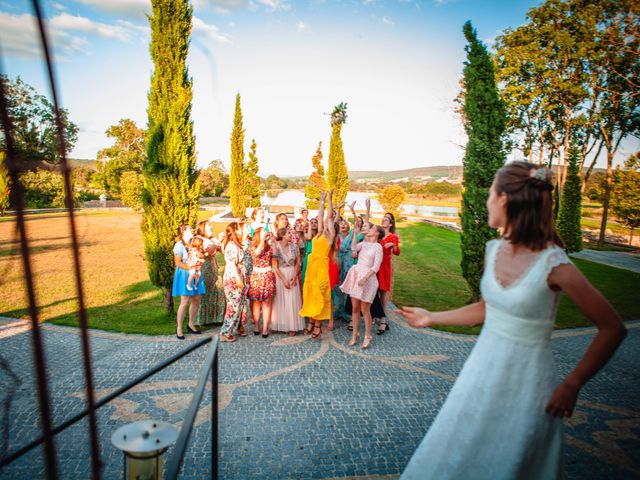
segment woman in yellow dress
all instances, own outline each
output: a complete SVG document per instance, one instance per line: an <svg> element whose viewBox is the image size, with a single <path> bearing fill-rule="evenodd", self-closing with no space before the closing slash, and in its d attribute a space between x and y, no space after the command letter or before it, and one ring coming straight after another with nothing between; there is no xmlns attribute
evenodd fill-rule
<svg viewBox="0 0 640 480"><path fill-rule="evenodd" d="M312 333L312 338L318 338L322 332L321 321L331 319L331 291L329 273L329 252L335 236L335 229L333 215L332 190L329 194L327 216L323 221L326 192L322 192L320 196L320 203L318 215L318 233L312 240L312 251L309 256L307 266L303 288L303 305L298 315L309 318L309 323L305 331L306 335Z"/></svg>

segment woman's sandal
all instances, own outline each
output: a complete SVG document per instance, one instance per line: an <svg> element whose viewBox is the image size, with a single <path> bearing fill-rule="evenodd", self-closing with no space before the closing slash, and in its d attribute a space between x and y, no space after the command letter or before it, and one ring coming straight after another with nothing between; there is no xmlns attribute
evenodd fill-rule
<svg viewBox="0 0 640 480"><path fill-rule="evenodd" d="M243 326L241 324L238 328L238 334L242 337L246 337L247 335L247 334Z"/></svg>
<svg viewBox="0 0 640 480"><path fill-rule="evenodd" d="M351 347L356 345L358 341L360 336L359 333L354 336L353 335L348 345L351 346Z"/></svg>
<svg viewBox="0 0 640 480"><path fill-rule="evenodd" d="M365 336L364 339L361 349L368 349L372 341L372 337L370 336Z"/></svg>
<svg viewBox="0 0 640 480"><path fill-rule="evenodd" d="M312 334L312 338L315 339L319 338L322 332L322 328L320 323L316 323L313 329Z"/></svg>
<svg viewBox="0 0 640 480"><path fill-rule="evenodd" d="M348 327L347 328L348 331L353 331L353 327L352 323L349 323Z"/></svg>
<svg viewBox="0 0 640 480"><path fill-rule="evenodd" d="M308 326L305 327L303 331L304 334L306 335L310 335L312 332L314 328L314 324L311 322L309 322Z"/></svg>
<svg viewBox="0 0 640 480"><path fill-rule="evenodd" d="M376 333L377 335L381 335L385 333L385 332L389 330L389 324L386 322L381 322L378 329Z"/></svg>

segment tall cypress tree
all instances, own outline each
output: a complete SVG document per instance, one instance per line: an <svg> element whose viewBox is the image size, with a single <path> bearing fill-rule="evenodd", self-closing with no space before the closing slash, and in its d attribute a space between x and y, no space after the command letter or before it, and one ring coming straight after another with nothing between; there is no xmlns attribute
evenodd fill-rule
<svg viewBox="0 0 640 480"><path fill-rule="evenodd" d="M485 45L478 38L476 32L469 21L464 24L463 32L468 43L465 47L467 58L464 69L463 88L463 122L468 138L463 163L463 187L461 211L462 232L461 237L462 258L461 265L463 274L472 292L472 301L478 301L480 294L480 280L484 266L484 251L486 242L495 237L497 232L488 226L488 215L486 204L489 190L497 170L504 165L505 159L504 137L507 123L505 107L498 94L495 77L494 65Z"/></svg>
<svg viewBox="0 0 640 480"><path fill-rule="evenodd" d="M322 161L323 155L321 150L322 146L322 142L320 140L315 154L312 158L312 163L314 170L310 175L305 190L306 203L306 208L311 209L315 209L319 208L319 201L320 193L326 190L326 183L324 167L323 168Z"/></svg>
<svg viewBox="0 0 640 480"><path fill-rule="evenodd" d="M327 181L329 189L333 189L334 193L333 201L335 205L339 205L345 201L348 191L349 185L348 172L344 157L341 135L342 124L346 123L347 116L346 112L347 104L343 102L335 107L331 115L332 136L331 136L327 175Z"/></svg>
<svg viewBox="0 0 640 480"><path fill-rule="evenodd" d="M251 207L258 207L261 205L260 198L260 180L258 174L259 167L257 153L257 145L254 138L250 147L249 158L244 169L245 173L244 179L246 199L246 206Z"/></svg>
<svg viewBox="0 0 640 480"><path fill-rule="evenodd" d="M152 0L152 14L149 18L151 30L150 51L154 65L149 96L147 158L143 165L144 187L142 198L144 213L142 225L146 261L150 279L153 284L165 289L165 305L169 313L173 310L173 300L171 294L174 266L172 247L180 224L194 224L196 220L199 194L199 184L195 167L195 142L191 117L192 85L186 65L192 21L192 9L187 0Z"/></svg>
<svg viewBox="0 0 640 480"><path fill-rule="evenodd" d="M244 157L244 139L245 131L243 128L243 119L240 102L240 94L238 93L236 98L233 128L231 134L231 156L230 179L229 190L232 213L234 217L240 217L244 215L247 204L246 199L246 191Z"/></svg>
<svg viewBox="0 0 640 480"><path fill-rule="evenodd" d="M567 252L576 252L582 250L581 208L582 195L581 192L581 182L579 168L578 164L580 156L580 150L573 144L569 151L569 161L567 174L562 192L557 225L558 233L564 242Z"/></svg>

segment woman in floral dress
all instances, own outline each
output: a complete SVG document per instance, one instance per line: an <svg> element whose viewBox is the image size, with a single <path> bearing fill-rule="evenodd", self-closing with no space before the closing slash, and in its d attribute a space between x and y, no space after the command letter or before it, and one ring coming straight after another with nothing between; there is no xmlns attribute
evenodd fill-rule
<svg viewBox="0 0 640 480"><path fill-rule="evenodd" d="M205 284L206 293L201 295L199 308L196 320L196 324L200 326L208 324L221 324L224 320L224 316L226 305L225 295L220 283L218 265L215 256L216 252L221 251L221 243L224 237L224 231L219 238L213 238L213 230L211 224L206 220L198 223L196 229L196 236L202 237L206 257L201 269L201 277Z"/></svg>
<svg viewBox="0 0 640 480"><path fill-rule="evenodd" d="M226 298L226 306L224 322L220 332L220 340L232 342L236 340L235 332L239 332L241 336L246 335L242 326L246 321L246 312L245 308L246 302L244 253L240 239L241 231L239 224L236 222L232 222L226 227L224 245L225 267L223 279L223 287Z"/></svg>
<svg viewBox="0 0 640 480"><path fill-rule="evenodd" d="M262 328L262 335L264 339L269 336L269 324L271 316L272 299L275 293L275 277L272 267L272 260L271 235L262 228L257 228L254 232L253 239L249 250L252 258L253 269L249 281L249 298L251 302L252 317L254 325L254 333L258 332L259 325L258 324L261 312L263 321Z"/></svg>

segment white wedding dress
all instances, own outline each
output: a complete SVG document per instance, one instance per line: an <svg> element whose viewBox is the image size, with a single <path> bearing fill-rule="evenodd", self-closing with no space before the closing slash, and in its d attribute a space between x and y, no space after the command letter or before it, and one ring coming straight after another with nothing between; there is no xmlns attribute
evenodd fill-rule
<svg viewBox="0 0 640 480"><path fill-rule="evenodd" d="M570 262L564 251L556 246L544 249L517 281L506 287L501 286L495 274L495 261L502 239L487 242L484 273L481 282L481 290L486 306L485 322L477 341L445 402L401 476L401 480L424 479L555 479L563 476L563 421L546 414L545 407L558 383L556 376L550 342L560 294L548 288L547 277L556 266Z"/></svg>

